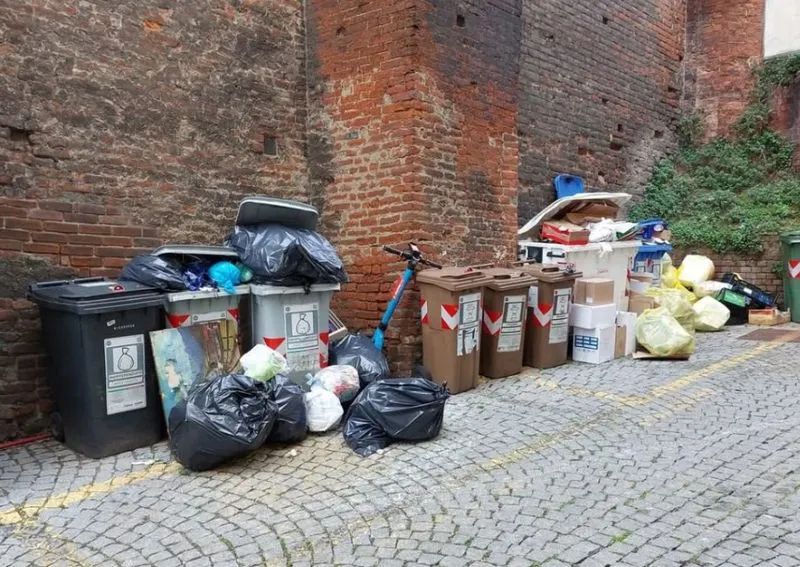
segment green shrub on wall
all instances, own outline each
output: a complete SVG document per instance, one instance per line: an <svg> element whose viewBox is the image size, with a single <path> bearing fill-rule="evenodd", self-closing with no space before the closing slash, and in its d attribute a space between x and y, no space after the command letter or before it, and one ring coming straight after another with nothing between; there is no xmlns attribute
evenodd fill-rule
<svg viewBox="0 0 800 567"><path fill-rule="evenodd" d="M702 119L696 115L685 116L678 125L680 146L676 153L658 163L644 192L644 199L632 209L631 215L634 221L656 216L669 221L675 244L686 247L706 246L718 252L756 253L761 251L764 237L800 225L800 176L793 168L793 146L788 140L768 128L770 113L769 104L775 87L789 85L800 77L800 54L770 60L755 71L757 78L751 103L734 126L735 135L732 139L719 138L702 145L696 144L702 136Z"/></svg>

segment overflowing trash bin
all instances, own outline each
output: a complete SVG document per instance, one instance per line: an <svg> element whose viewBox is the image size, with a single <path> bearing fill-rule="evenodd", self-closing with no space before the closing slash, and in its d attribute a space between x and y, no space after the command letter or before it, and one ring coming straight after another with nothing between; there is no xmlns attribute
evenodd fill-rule
<svg viewBox="0 0 800 567"><path fill-rule="evenodd" d="M29 287L29 297L39 305L45 347L52 360L49 370L49 380L54 399L53 434L72 449L92 458L99 458L149 445L160 440L164 434L164 422L148 333L164 327L164 298L159 289L128 281L119 281L102 278L87 278L74 280L36 283Z"/></svg>
<svg viewBox="0 0 800 567"><path fill-rule="evenodd" d="M492 268L484 270L492 279L485 285L480 362L480 371L482 375L492 378L502 378L521 372L523 361L523 352L528 295L530 286L536 284L535 278L519 270L499 268Z"/></svg>
<svg viewBox="0 0 800 567"><path fill-rule="evenodd" d="M467 268L427 269L417 274L421 300L423 352L423 364L436 382L446 385L454 394L475 388L479 373L483 288L492 278L479 269Z"/></svg>

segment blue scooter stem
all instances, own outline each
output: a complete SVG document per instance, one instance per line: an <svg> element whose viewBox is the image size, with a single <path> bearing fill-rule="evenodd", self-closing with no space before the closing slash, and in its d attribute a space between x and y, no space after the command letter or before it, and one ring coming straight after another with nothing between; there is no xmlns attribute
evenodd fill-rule
<svg viewBox="0 0 800 567"><path fill-rule="evenodd" d="M400 285L390 301L377 329L375 331L372 338L373 344L377 349L382 350L384 343L384 333L395 311L401 300L405 290L412 279L414 275L414 270L408 266L403 273Z"/></svg>

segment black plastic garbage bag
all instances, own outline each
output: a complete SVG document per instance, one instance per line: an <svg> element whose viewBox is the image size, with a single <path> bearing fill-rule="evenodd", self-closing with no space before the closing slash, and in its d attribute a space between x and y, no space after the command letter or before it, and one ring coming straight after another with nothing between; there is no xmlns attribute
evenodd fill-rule
<svg viewBox="0 0 800 567"><path fill-rule="evenodd" d="M278 415L277 405L271 399L270 390L266 384L243 375L230 374L217 377L201 384L190 391L186 399L172 409L168 421L171 448L178 462L190 470L199 471L211 469L229 460L247 453L263 445L273 427Z"/></svg>
<svg viewBox="0 0 800 567"><path fill-rule="evenodd" d="M141 255L135 257L122 268L120 280L129 280L164 290L183 291L186 287L180 267L173 263L161 257L153 255Z"/></svg>
<svg viewBox="0 0 800 567"><path fill-rule="evenodd" d="M278 414L277 420L267 439L267 443L280 443L287 444L299 442L305 439L307 435L307 415L304 397L304 392L300 386L285 376L279 374L272 380L271 399L276 403Z"/></svg>
<svg viewBox="0 0 800 567"><path fill-rule="evenodd" d="M236 226L227 238L226 244L235 250L243 263L253 271L255 280L280 285L310 285L316 283L343 283L347 281L347 275L342 262L330 242L320 234L312 230L287 227L279 224L262 224L258 225Z"/></svg>
<svg viewBox="0 0 800 567"><path fill-rule="evenodd" d="M331 344L329 354L330 365L345 365L353 367L358 371L361 389L376 380L390 378L390 369L385 355L373 345L371 339L362 335L349 335Z"/></svg>
<svg viewBox="0 0 800 567"><path fill-rule="evenodd" d="M432 439L438 435L442 426L445 402L451 396L445 387L423 378L399 378L376 381L366 387L353 402L346 415L343 433L346 442L358 455L367 456L386 447L396 440L405 441L419 441Z"/></svg>

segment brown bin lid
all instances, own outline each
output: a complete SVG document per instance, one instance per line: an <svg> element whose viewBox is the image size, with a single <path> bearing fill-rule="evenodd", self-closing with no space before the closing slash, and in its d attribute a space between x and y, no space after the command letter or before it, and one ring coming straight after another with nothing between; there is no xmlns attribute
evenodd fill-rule
<svg viewBox="0 0 800 567"><path fill-rule="evenodd" d="M465 267L448 267L440 269L430 269L419 272L416 277L418 282L433 285L449 291L458 291L480 287L485 285L492 280L483 270Z"/></svg>
<svg viewBox="0 0 800 567"><path fill-rule="evenodd" d="M517 268L522 271L535 277L541 282L550 283L555 283L568 281L572 281L583 276L582 272L572 271L574 272L568 272L565 267L557 265L529 264L522 264Z"/></svg>
<svg viewBox="0 0 800 567"><path fill-rule="evenodd" d="M537 281L536 277L519 269L499 268L489 268L482 271L493 279L485 286L496 291L503 291L517 289L527 287L534 285Z"/></svg>

